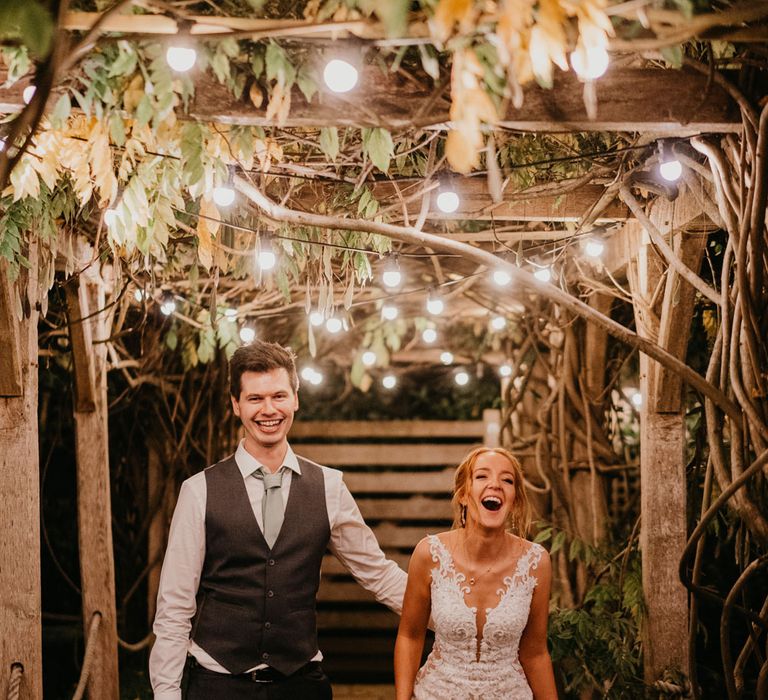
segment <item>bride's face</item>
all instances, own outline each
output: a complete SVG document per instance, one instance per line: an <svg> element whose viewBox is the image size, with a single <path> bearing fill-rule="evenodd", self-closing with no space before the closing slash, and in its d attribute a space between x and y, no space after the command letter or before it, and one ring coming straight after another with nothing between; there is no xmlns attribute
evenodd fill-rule
<svg viewBox="0 0 768 700"><path fill-rule="evenodd" d="M472 519L484 528L505 528L509 516L514 504L516 484L514 467L503 454L488 452L480 455L476 460L472 474L467 506L467 518Z"/></svg>

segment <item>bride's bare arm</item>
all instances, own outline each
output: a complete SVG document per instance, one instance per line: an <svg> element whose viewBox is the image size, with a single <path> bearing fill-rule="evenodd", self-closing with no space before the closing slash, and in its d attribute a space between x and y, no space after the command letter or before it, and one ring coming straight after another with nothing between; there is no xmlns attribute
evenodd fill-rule
<svg viewBox="0 0 768 700"><path fill-rule="evenodd" d="M551 583L551 564L549 555L545 550L534 573L538 581L533 593L528 622L522 636L519 651L519 659L533 693L534 700L558 700L552 665L547 645L547 628Z"/></svg>
<svg viewBox="0 0 768 700"><path fill-rule="evenodd" d="M396 700L411 700L415 678L421 659L431 609L430 586L430 575L431 558L428 541L425 537L415 548L409 564L407 585L403 603L403 609L395 645L394 660Z"/></svg>

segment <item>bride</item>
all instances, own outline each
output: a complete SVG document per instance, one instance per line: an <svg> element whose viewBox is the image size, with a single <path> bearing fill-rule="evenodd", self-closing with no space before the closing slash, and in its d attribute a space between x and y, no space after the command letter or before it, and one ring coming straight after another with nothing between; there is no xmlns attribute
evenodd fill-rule
<svg viewBox="0 0 768 700"><path fill-rule="evenodd" d="M519 461L504 449L479 448L470 453L456 471L453 501L455 516L454 529L422 539L413 552L395 650L396 700L557 700L555 681L546 641L551 574L549 555L541 546L524 539L531 518ZM430 614L435 630L435 644L423 668L418 669Z"/></svg>

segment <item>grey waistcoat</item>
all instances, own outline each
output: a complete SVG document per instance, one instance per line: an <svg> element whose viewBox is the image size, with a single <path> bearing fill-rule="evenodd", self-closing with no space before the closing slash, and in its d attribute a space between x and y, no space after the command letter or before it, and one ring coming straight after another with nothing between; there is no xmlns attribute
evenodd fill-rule
<svg viewBox="0 0 768 700"><path fill-rule="evenodd" d="M230 673L241 673L263 663L285 674L291 674L311 660L318 651L316 620L316 597L319 585L321 562L330 538L323 472L318 465L299 457L301 474L293 473L284 521L274 547L270 550L254 516L241 473L233 456L206 469L205 557L197 597L197 611L193 624L191 638Z"/></svg>

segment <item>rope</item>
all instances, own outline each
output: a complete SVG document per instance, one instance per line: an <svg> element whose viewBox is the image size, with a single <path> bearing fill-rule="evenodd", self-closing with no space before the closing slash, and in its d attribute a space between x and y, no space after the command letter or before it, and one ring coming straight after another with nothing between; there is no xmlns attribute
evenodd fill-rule
<svg viewBox="0 0 768 700"><path fill-rule="evenodd" d="M11 669L8 686L7 696L7 700L18 700L20 693L21 685L23 677L24 668L21 663L16 662L11 665Z"/></svg>
<svg viewBox="0 0 768 700"><path fill-rule="evenodd" d="M689 682L685 680L681 683L664 680L657 680L653 685L653 687L668 696L677 697L684 699L692 698L691 687Z"/></svg>
<svg viewBox="0 0 768 700"><path fill-rule="evenodd" d="M92 616L88 634L86 647L83 664L79 681L72 700L81 700L86 689L92 664L96 653L96 639L102 615L99 611L95 611Z"/></svg>
<svg viewBox="0 0 768 700"><path fill-rule="evenodd" d="M134 652L141 651L152 643L155 637L154 633L151 630L143 639L135 643L127 642L118 637L118 643L121 648Z"/></svg>

